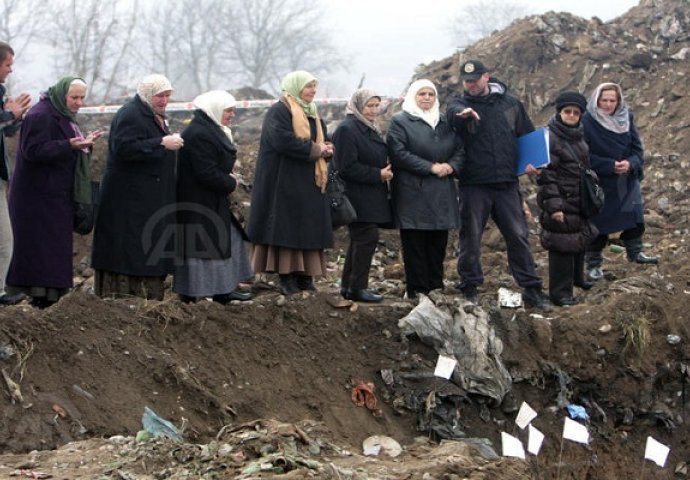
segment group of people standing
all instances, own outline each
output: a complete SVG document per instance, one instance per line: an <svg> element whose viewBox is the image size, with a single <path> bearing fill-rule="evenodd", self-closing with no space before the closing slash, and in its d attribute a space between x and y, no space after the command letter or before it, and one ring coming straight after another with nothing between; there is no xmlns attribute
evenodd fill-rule
<svg viewBox="0 0 690 480"><path fill-rule="evenodd" d="M430 80L418 80L409 87L400 112L393 116L385 137L376 119L382 98L370 89L357 89L348 104L346 117L330 137L314 101L319 81L307 71L290 72L282 81L282 97L266 111L262 129L247 232L231 212L230 196L239 183L232 172L238 152L230 129L237 101L226 91L209 91L194 99L193 119L181 134L171 133L165 111L174 89L167 77L155 74L143 78L134 97L115 113L108 136L108 158L101 184L92 251L96 295L107 297L129 295L162 300L166 276L173 274L173 289L185 303L208 297L221 303L252 298L252 293L239 287L257 272L278 273L280 292L285 295L316 290L313 278L326 274L325 249L333 247L334 237L326 194L329 172L338 171L358 218L348 226L349 244L342 274L341 296L360 302L380 302L384 297L368 286L369 271L381 228L399 228L408 299L443 287L443 267L450 230L460 229L459 290L474 304L484 279L481 264L481 238L489 217L494 220L506 242L509 266L528 306L550 308L531 253L516 170L517 137L535 130L521 102L478 61L464 62L460 74L464 90L450 101L447 114L441 113L436 86ZM630 261L653 264L657 260L642 253L643 214L639 182L642 177L642 146L618 84L600 84L588 102L577 92L565 92L556 99L557 114L549 121L551 162L544 170L527 169L538 178L542 245L549 250L549 299L560 306L574 304L573 285L588 289L601 276L602 251L610 233L621 230ZM5 153L0 170L0 278L8 282L0 303L14 303L28 294L36 307L50 306L72 287L72 235L75 203L88 191L91 148L104 132L82 133L75 118L86 97L87 85L82 79L67 76L48 89L30 110L30 96L23 94L0 105L0 141L21 127L15 172ZM579 209L579 171L591 163L606 191L606 209L597 218L584 218ZM14 52L0 41L0 84L10 74ZM244 242L253 243L250 256Z"/></svg>

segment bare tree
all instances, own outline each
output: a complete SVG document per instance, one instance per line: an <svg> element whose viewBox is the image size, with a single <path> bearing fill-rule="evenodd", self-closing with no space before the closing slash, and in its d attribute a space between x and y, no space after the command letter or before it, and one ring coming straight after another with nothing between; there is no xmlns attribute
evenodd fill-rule
<svg viewBox="0 0 690 480"><path fill-rule="evenodd" d="M116 89L125 86L122 80L128 78L129 66L128 61L138 17L138 1L112 0L108 2L97 0L65 0L52 4L52 20L45 39L61 48L55 59L54 72L58 77L70 74L82 77L88 83L92 100L103 101L112 97Z"/></svg>
<svg viewBox="0 0 690 480"><path fill-rule="evenodd" d="M153 5L144 13L146 29L141 29L140 35L147 48L138 50L137 59L140 65L149 73L162 73L168 77L174 85L176 98L191 98L200 93L212 89L225 87L227 83L228 59L225 50L229 49L227 30L233 26L234 20L230 10L232 4L227 0L178 0L175 8L161 10L158 5Z"/></svg>
<svg viewBox="0 0 690 480"><path fill-rule="evenodd" d="M26 59L24 55L32 44L36 42L38 33L45 27L45 23L47 16L44 7L43 9L44 2L40 0L0 0L0 40L7 42L11 45L19 62L24 63ZM15 76L10 76L7 83L11 85L14 81Z"/></svg>
<svg viewBox="0 0 690 480"><path fill-rule="evenodd" d="M335 60L334 49L322 20L324 17L322 4L307 0L234 0L234 17L232 27L228 32L231 44L230 55L236 75L250 86L274 90L278 80L289 71L297 69L308 70L316 74L338 69L342 65Z"/></svg>
<svg viewBox="0 0 690 480"><path fill-rule="evenodd" d="M453 18L449 26L455 46L463 48L488 35L507 26L514 20L528 14L528 8L524 3L498 0L486 0L480 3L469 3L462 6L460 10Z"/></svg>
<svg viewBox="0 0 690 480"><path fill-rule="evenodd" d="M37 0L0 0L0 40L4 41L10 44L17 55L21 55L29 44L34 41L38 32L44 27L45 16L44 2Z"/></svg>

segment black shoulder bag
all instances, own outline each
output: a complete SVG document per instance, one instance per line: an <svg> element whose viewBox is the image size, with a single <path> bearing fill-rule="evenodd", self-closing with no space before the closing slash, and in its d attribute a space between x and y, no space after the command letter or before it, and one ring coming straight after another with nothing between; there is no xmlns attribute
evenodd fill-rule
<svg viewBox="0 0 690 480"><path fill-rule="evenodd" d="M600 213L604 209L605 196L596 173L593 169L585 167L579 159L574 150L568 143L564 143L577 160L580 170L580 207L582 215L588 218L592 217Z"/></svg>
<svg viewBox="0 0 690 480"><path fill-rule="evenodd" d="M345 194L345 186L337 171L333 168L329 166L327 184L325 193L330 209L332 223L332 227L335 228L353 223L357 218L357 214L353 206Z"/></svg>

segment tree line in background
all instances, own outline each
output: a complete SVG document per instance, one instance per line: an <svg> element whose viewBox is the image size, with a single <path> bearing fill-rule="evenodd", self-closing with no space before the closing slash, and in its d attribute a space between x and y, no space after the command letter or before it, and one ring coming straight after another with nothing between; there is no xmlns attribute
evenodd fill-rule
<svg viewBox="0 0 690 480"><path fill-rule="evenodd" d="M149 73L162 73L172 81L178 98L190 98L202 91L241 85L274 91L285 73L299 68L317 73L326 73L341 66L332 60L334 48L325 32L326 28L320 21L323 6L319 3L306 0L178 0L161 2L142 0L50 0L0 0L0 38L12 45L17 57L30 50L45 55L44 65L50 68L54 79L70 74L82 77L89 85L91 99L96 102L110 101L131 93L127 90L142 76Z"/></svg>
<svg viewBox="0 0 690 480"><path fill-rule="evenodd" d="M280 80L287 72L298 69L308 70L318 76L344 69L348 53L338 49L331 41L324 13L325 3L317 0L111 0L0 0L0 39L12 44L18 58L30 51L35 55L46 56L39 62L49 68L54 79L67 75L81 76L88 83L90 100L95 103L114 101L131 94L130 88L146 73L163 73L175 85L177 98L188 99L203 91L232 86L248 86L276 93ZM506 25L528 11L522 3L497 0L486 0L480 4L460 4L457 10L449 13L449 44L462 48Z"/></svg>

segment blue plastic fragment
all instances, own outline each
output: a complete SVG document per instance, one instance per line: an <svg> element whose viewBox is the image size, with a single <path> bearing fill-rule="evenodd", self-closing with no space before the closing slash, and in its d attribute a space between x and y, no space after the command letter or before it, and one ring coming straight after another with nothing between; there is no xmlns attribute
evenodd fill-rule
<svg viewBox="0 0 690 480"><path fill-rule="evenodd" d="M569 404L566 408L572 420L573 419L581 419L586 421L590 418L584 407L577 405L573 404Z"/></svg>
<svg viewBox="0 0 690 480"><path fill-rule="evenodd" d="M160 417L152 410L149 407L145 406L142 420L143 428L155 436L165 436L177 442L182 442L183 438L178 429L170 422Z"/></svg>

